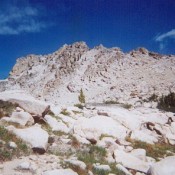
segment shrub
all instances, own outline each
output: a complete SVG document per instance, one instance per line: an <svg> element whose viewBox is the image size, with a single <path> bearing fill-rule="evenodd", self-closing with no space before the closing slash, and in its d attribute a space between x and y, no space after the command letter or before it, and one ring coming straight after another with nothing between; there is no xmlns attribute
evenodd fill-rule
<svg viewBox="0 0 175 175"><path fill-rule="evenodd" d="M69 116L71 114L66 110L68 109L63 109L61 112L61 114Z"/></svg>
<svg viewBox="0 0 175 175"><path fill-rule="evenodd" d="M73 106L80 108L78 109L83 109L84 106L81 104L76 104Z"/></svg>
<svg viewBox="0 0 175 175"><path fill-rule="evenodd" d="M126 109L128 109L132 108L132 105L130 104L125 103L127 104L121 104L122 107Z"/></svg>
<svg viewBox="0 0 175 175"><path fill-rule="evenodd" d="M80 95L78 97L80 103L85 103L85 96L82 89L80 91Z"/></svg>
<svg viewBox="0 0 175 175"><path fill-rule="evenodd" d="M161 95L163 96L159 99L158 104L158 108L166 111L175 112L175 93L171 92L167 95L165 96Z"/></svg>
<svg viewBox="0 0 175 175"><path fill-rule="evenodd" d="M148 99L148 101L152 101L157 102L158 101L158 97L154 92Z"/></svg>
<svg viewBox="0 0 175 175"><path fill-rule="evenodd" d="M119 104L119 102L117 101L112 100L108 100L103 102L106 104Z"/></svg>

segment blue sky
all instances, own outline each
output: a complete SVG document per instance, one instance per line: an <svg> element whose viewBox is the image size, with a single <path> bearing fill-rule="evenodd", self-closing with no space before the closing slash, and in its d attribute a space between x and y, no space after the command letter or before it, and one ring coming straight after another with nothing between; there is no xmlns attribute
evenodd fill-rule
<svg viewBox="0 0 175 175"><path fill-rule="evenodd" d="M51 53L66 43L69 44L78 41L85 41L88 45L91 48L102 43L105 47L112 47L116 46L121 48L125 52L129 51L138 47L145 47L149 50L166 54L175 54L175 0L48 0L0 0L0 78L2 79L7 77L10 70L15 63L17 58L30 54L44 54Z"/></svg>

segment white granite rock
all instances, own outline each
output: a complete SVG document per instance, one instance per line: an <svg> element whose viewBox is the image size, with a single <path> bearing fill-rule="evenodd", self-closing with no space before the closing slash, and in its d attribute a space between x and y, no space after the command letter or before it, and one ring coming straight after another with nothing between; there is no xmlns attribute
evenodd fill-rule
<svg viewBox="0 0 175 175"><path fill-rule="evenodd" d="M20 111L24 112L24 110L22 108L18 107L16 107L16 112L22 112Z"/></svg>
<svg viewBox="0 0 175 175"><path fill-rule="evenodd" d="M8 144L10 148L14 149L18 147L17 146L16 143L11 141L12 142L8 142L10 143Z"/></svg>
<svg viewBox="0 0 175 175"><path fill-rule="evenodd" d="M68 163L78 167L83 170L87 169L86 168L86 164L83 162L79 160L75 159L68 159L66 160L65 161L65 162L69 162Z"/></svg>
<svg viewBox="0 0 175 175"><path fill-rule="evenodd" d="M136 157L129 153L127 153L121 150L115 150L114 152L115 160L117 163L121 163L124 167L131 169L135 169L134 170L142 172L147 173L149 169L149 167L148 163L145 162Z"/></svg>
<svg viewBox="0 0 175 175"><path fill-rule="evenodd" d="M80 118L76 123L75 121L74 128L74 133L82 137L89 139L93 139L98 140L101 135L106 135L113 136L120 139L126 137L127 131L127 129L111 118L103 116L96 116L88 119L86 118Z"/></svg>
<svg viewBox="0 0 175 175"><path fill-rule="evenodd" d="M132 175L125 167L120 164L117 164L116 167L118 169L124 173L126 174L124 175Z"/></svg>
<svg viewBox="0 0 175 175"><path fill-rule="evenodd" d="M64 123L60 121L59 123L56 119L56 118L51 117L53 116L48 115L47 114L44 118L49 125L52 129L52 131L60 131L66 133L67 133L69 132L69 128L65 125L67 124L64 124Z"/></svg>
<svg viewBox="0 0 175 175"><path fill-rule="evenodd" d="M93 164L94 169L107 171L111 171L111 169L109 165L104 165L96 163L97 164Z"/></svg>
<svg viewBox="0 0 175 175"><path fill-rule="evenodd" d="M27 161L23 162L17 166L18 169L23 170L29 170L30 168L31 163L29 162L25 162Z"/></svg>
<svg viewBox="0 0 175 175"><path fill-rule="evenodd" d="M156 137L159 137L154 135L156 134L148 130L147 131L145 130L134 130L131 135L131 139L138 140L152 144L156 143L157 141L158 143L158 138Z"/></svg>
<svg viewBox="0 0 175 175"><path fill-rule="evenodd" d="M167 157L160 161L152 165L151 168L150 173L151 171L151 175L175 175L175 156L169 156L171 157Z"/></svg>
<svg viewBox="0 0 175 175"><path fill-rule="evenodd" d="M56 169L54 170L50 170L42 173L42 175L79 175L77 173L70 169Z"/></svg>
<svg viewBox="0 0 175 175"><path fill-rule="evenodd" d="M3 121L15 123L20 125L21 126L30 125L34 124L34 120L32 116L27 112L19 111L21 112L13 112L11 116L12 117L3 117L1 120Z"/></svg>
<svg viewBox="0 0 175 175"><path fill-rule="evenodd" d="M8 126L7 128L8 130L16 135L31 146L34 151L38 151L40 153L44 153L47 147L48 143L48 138L49 136L47 132L41 128L41 126L37 124L35 124L35 125L28 128L20 129L16 128L13 126Z"/></svg>
<svg viewBox="0 0 175 175"><path fill-rule="evenodd" d="M130 153L134 156L144 161L146 161L146 150L144 149L133 149Z"/></svg>

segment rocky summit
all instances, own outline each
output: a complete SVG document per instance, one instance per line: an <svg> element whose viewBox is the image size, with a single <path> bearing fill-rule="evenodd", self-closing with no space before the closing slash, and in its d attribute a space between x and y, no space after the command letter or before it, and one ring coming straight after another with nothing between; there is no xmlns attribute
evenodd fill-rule
<svg viewBox="0 0 175 175"><path fill-rule="evenodd" d="M37 98L50 102L60 104L71 104L78 103L77 97L81 88L86 96L87 102L101 103L110 100L137 105L141 100L142 102L153 94L161 95L170 93L168 90L175 91L175 56L169 55L161 55L156 53L150 52L143 47L125 54L118 48L106 48L101 45L91 49L83 42L78 42L71 45L65 45L57 51L51 54L42 56L40 55L29 55L23 58L19 58L9 75L8 82L4 81L3 85L8 88L3 87L0 89L22 89L27 91Z"/></svg>
<svg viewBox="0 0 175 175"><path fill-rule="evenodd" d="M142 47L124 54L118 47L110 48L106 48L101 45L91 49L87 46L85 42L77 42L70 45L65 45L58 50L51 54L45 55L29 55L25 57L19 58L11 71L8 78L0 81L0 174L5 175L97 175L175 175L175 55L163 55L149 51Z"/></svg>

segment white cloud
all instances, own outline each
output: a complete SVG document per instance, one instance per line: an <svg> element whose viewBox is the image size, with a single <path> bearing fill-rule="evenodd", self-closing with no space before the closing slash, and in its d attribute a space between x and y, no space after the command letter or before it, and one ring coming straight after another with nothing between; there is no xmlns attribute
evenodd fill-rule
<svg viewBox="0 0 175 175"><path fill-rule="evenodd" d="M42 30L42 29L46 27L46 24L38 19L40 18L39 12L37 9L29 6L22 7L12 6L0 12L0 35L17 35L21 33L27 32L28 33L34 32L38 32Z"/></svg>
<svg viewBox="0 0 175 175"><path fill-rule="evenodd" d="M167 48L168 44L170 40L171 39L175 39L175 29L172 29L172 30L162 34L157 35L154 39L155 41L159 43L159 47L160 51L161 51Z"/></svg>
<svg viewBox="0 0 175 175"><path fill-rule="evenodd" d="M171 38L175 39L175 29L172 29L172 30L166 33L159 35L155 37L155 41L160 42L164 41L166 39L170 39Z"/></svg>

